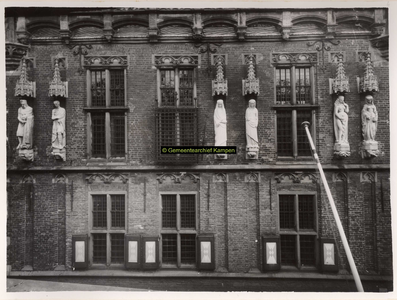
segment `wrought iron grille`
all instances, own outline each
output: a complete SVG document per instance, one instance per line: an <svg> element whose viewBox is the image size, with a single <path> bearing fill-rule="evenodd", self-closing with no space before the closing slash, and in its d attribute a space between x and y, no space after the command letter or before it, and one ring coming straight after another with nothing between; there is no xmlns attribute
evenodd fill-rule
<svg viewBox="0 0 397 300"><path fill-rule="evenodd" d="M157 163L180 163L182 164L197 163L197 154L161 154L161 146L197 146L197 130L198 126L197 117L197 108L156 108L156 134L157 140L156 151Z"/></svg>
<svg viewBox="0 0 397 300"><path fill-rule="evenodd" d="M292 111L287 111L281 110L277 112L277 152L279 156L292 156L293 152L292 125Z"/></svg>
<svg viewBox="0 0 397 300"><path fill-rule="evenodd" d="M124 70L110 70L110 105L113 106L124 106L125 104L125 91L124 74Z"/></svg>
<svg viewBox="0 0 397 300"><path fill-rule="evenodd" d="M303 265L310 266L314 266L315 264L315 236L304 235L300 235L300 252L301 264Z"/></svg>
<svg viewBox="0 0 397 300"><path fill-rule="evenodd" d="M192 69L186 69L182 70L179 70L179 92L180 106L194 106L193 91L194 81L193 74L194 74Z"/></svg>
<svg viewBox="0 0 397 300"><path fill-rule="evenodd" d="M111 227L114 228L125 228L125 196L123 195L111 195Z"/></svg>
<svg viewBox="0 0 397 300"><path fill-rule="evenodd" d="M110 113L111 145L111 157L125 157L125 118L124 114L118 114L112 113L111 115Z"/></svg>
<svg viewBox="0 0 397 300"><path fill-rule="evenodd" d="M101 158L105 158L106 156L106 139L105 126L106 128L105 114L92 114L91 116L92 128L91 126L92 140L92 153L91 153L93 157Z"/></svg>
<svg viewBox="0 0 397 300"><path fill-rule="evenodd" d="M194 264L196 260L196 235L194 234L181 234L180 239L181 237L181 263L190 264Z"/></svg>
<svg viewBox="0 0 397 300"><path fill-rule="evenodd" d="M299 229L315 229L314 224L315 217L314 206L314 196L312 195L298 195L299 219Z"/></svg>
<svg viewBox="0 0 397 300"><path fill-rule="evenodd" d="M111 240L111 262L114 263L124 263L124 234L122 233L119 233L115 234L110 234Z"/></svg>
<svg viewBox="0 0 397 300"><path fill-rule="evenodd" d="M276 69L276 104L291 104L291 86L290 69L282 68L278 69Z"/></svg>
<svg viewBox="0 0 397 300"><path fill-rule="evenodd" d="M280 228L283 229L291 229L295 228L295 196L293 195L280 195L279 198L279 210Z"/></svg>
<svg viewBox="0 0 397 300"><path fill-rule="evenodd" d="M102 233L94 233L96 234L92 234L93 240L93 262L96 263L106 263L106 253L107 245L106 238L106 234Z"/></svg>
<svg viewBox="0 0 397 300"><path fill-rule="evenodd" d="M93 206L93 228L107 228L107 196L105 195L94 195L92 196Z"/></svg>
<svg viewBox="0 0 397 300"><path fill-rule="evenodd" d="M162 262L165 263L171 263L176 264L177 262L177 235L175 234L162 234Z"/></svg>
<svg viewBox="0 0 397 300"><path fill-rule="evenodd" d="M176 228L177 212L177 200L176 195L162 195L162 227L165 228Z"/></svg>
<svg viewBox="0 0 397 300"><path fill-rule="evenodd" d="M175 71L173 70L161 70L160 73L161 80L160 84L161 96L161 105L164 106L176 106L177 94L175 90Z"/></svg>
<svg viewBox="0 0 397 300"><path fill-rule="evenodd" d="M297 261L296 256L296 238L298 238L294 235L281 235L280 238L281 259L281 264L286 265L296 265Z"/></svg>
<svg viewBox="0 0 397 300"><path fill-rule="evenodd" d="M305 130L305 128L301 124L305 121L312 123L312 114L311 110L297 110L297 146L298 156L311 156L311 151L310 144L307 137Z"/></svg>
<svg viewBox="0 0 397 300"><path fill-rule="evenodd" d="M91 100L92 106L106 106L106 78L105 71L103 70L92 70L91 73Z"/></svg>
<svg viewBox="0 0 397 300"><path fill-rule="evenodd" d="M181 228L194 228L195 230L196 224L196 212L195 199L195 195L181 195L180 198L181 212L180 210L181 220Z"/></svg>
<svg viewBox="0 0 397 300"><path fill-rule="evenodd" d="M311 94L310 73L310 67L298 67L295 69L296 79L296 85L295 83L296 88L295 93L296 91L296 98L297 104L310 104L311 102Z"/></svg>

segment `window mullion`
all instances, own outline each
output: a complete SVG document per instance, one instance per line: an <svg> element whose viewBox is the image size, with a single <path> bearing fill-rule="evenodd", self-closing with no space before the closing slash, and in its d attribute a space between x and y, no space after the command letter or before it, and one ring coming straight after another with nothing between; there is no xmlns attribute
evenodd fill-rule
<svg viewBox="0 0 397 300"><path fill-rule="evenodd" d="M295 195L294 198L295 211L295 215L296 225L295 223L297 235L296 236L296 243L297 247L296 250L297 264L298 268L301 268L301 262L300 255L301 257L300 250L300 240L299 229L300 231L299 224L299 202L298 204L299 199L298 195Z"/></svg>
<svg viewBox="0 0 397 300"><path fill-rule="evenodd" d="M177 194L177 267L179 268L181 265L181 241L180 237L181 223L181 202L180 204L181 199L180 194Z"/></svg>
<svg viewBox="0 0 397 300"><path fill-rule="evenodd" d="M311 104L316 104L315 93L314 75L314 68L312 67L310 67L310 76L311 92Z"/></svg>
<svg viewBox="0 0 397 300"><path fill-rule="evenodd" d="M291 95L292 93L291 101L294 106L296 103L296 73L295 69L296 70L295 66L292 66L291 71Z"/></svg>
<svg viewBox="0 0 397 300"><path fill-rule="evenodd" d="M128 70L124 69L124 106L127 106L127 71Z"/></svg>
<svg viewBox="0 0 397 300"><path fill-rule="evenodd" d="M89 111L87 114L87 157L90 158L91 158L92 154L92 123L91 114Z"/></svg>
<svg viewBox="0 0 397 300"><path fill-rule="evenodd" d="M161 87L160 89L161 83L161 72L159 68L157 70L157 92L158 102L158 106L161 107L162 100L161 97Z"/></svg>
<svg viewBox="0 0 397 300"><path fill-rule="evenodd" d="M87 69L86 75L87 89L86 87L87 97L87 105L89 108L92 104L92 96L91 89L92 85L91 78L91 70Z"/></svg>
<svg viewBox="0 0 397 300"><path fill-rule="evenodd" d="M106 253L107 253L106 258L107 265L110 265L111 261L111 244L110 233L109 233L111 226L111 198L109 194L107 194L107 231L108 231L106 235L107 242L106 245L107 246Z"/></svg>
<svg viewBox="0 0 397 300"><path fill-rule="evenodd" d="M107 68L105 71L105 91L106 107L110 107L110 72Z"/></svg>
<svg viewBox="0 0 397 300"><path fill-rule="evenodd" d="M111 138L110 121L110 114L111 113L107 112L105 114L105 135L106 153L106 158L109 159L111 155Z"/></svg>
<svg viewBox="0 0 397 300"><path fill-rule="evenodd" d="M296 110L292 110L292 131L293 149L293 155L295 159L298 155L297 142L297 112Z"/></svg>
<svg viewBox="0 0 397 300"><path fill-rule="evenodd" d="M180 105L180 99L179 82L179 69L177 68L175 68L175 84L176 100L176 107L179 107Z"/></svg>
<svg viewBox="0 0 397 300"><path fill-rule="evenodd" d="M197 74L197 68L194 68L193 71L193 107L197 107L198 103L197 105L197 86L196 82Z"/></svg>

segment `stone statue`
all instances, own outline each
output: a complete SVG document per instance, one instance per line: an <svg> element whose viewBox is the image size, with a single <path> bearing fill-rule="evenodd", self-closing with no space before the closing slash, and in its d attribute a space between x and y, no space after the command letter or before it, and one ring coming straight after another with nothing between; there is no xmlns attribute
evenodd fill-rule
<svg viewBox="0 0 397 300"><path fill-rule="evenodd" d="M349 112L349 108L348 104L344 102L344 96L340 94L338 98L335 102L334 107L334 123L335 135L336 143L348 143L348 117L347 113Z"/></svg>
<svg viewBox="0 0 397 300"><path fill-rule="evenodd" d="M373 98L371 95L367 95L365 99L366 99L366 103L363 107L361 114L362 124L362 133L364 141L375 141L375 137L377 130L378 115L376 107L373 103Z"/></svg>
<svg viewBox="0 0 397 300"><path fill-rule="evenodd" d="M52 148L57 149L62 149L64 148L66 144L65 123L65 117L66 113L64 108L60 107L60 102L56 100L55 99L54 104L55 108L52 111L53 128L52 131Z"/></svg>
<svg viewBox="0 0 397 300"><path fill-rule="evenodd" d="M246 122L246 131L247 149L247 153L249 158L255 158L257 155L259 148L257 129L258 125L258 111L256 107L256 102L254 99L250 99L252 100L249 100L249 106L246 110L245 118Z"/></svg>
<svg viewBox="0 0 397 300"><path fill-rule="evenodd" d="M226 116L226 112L224 106L223 99L222 101L221 99L217 101L216 107L214 113L214 118L215 140L215 146L226 146L227 144L227 129L226 122L227 124ZM225 154L218 154L217 156L220 158L226 158Z"/></svg>
<svg viewBox="0 0 397 300"><path fill-rule="evenodd" d="M33 111L32 107L28 106L27 100L21 98L20 102L21 106L18 110L18 119L19 123L16 134L18 138L19 143L16 149L22 150L26 149L28 150L32 149L33 143L33 134L34 120Z"/></svg>
<svg viewBox="0 0 397 300"><path fill-rule="evenodd" d="M361 112L362 128L362 132L363 140L361 152L363 158L370 158L375 157L379 155L378 143L375 139L376 134L377 130L378 118L378 113L376 107L373 102L373 96L367 95L365 99L366 101Z"/></svg>
<svg viewBox="0 0 397 300"><path fill-rule="evenodd" d="M349 108L348 104L344 102L344 96L340 94L334 104L334 125L335 137L334 154L341 157L345 157L350 156L350 148L348 140L348 116Z"/></svg>

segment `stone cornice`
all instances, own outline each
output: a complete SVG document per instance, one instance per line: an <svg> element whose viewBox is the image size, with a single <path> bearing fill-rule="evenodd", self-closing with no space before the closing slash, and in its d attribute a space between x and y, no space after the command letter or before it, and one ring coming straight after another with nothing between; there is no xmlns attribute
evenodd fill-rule
<svg viewBox="0 0 397 300"><path fill-rule="evenodd" d="M166 166L162 167L156 166L130 166L121 164L115 165L102 166L58 167L32 167L26 170L16 169L11 169L7 170L8 173L43 172L78 172L78 173L103 171L110 172L157 172L157 173L174 171L183 172L216 172L220 171L239 172L252 171L277 172L287 170L291 171L296 170L316 170L316 164L312 163L306 164L292 164L262 165L208 165L186 166ZM323 170L344 170L348 171L373 170L390 170L390 164L369 164L365 165L361 164L341 165L342 166L327 164L323 165Z"/></svg>

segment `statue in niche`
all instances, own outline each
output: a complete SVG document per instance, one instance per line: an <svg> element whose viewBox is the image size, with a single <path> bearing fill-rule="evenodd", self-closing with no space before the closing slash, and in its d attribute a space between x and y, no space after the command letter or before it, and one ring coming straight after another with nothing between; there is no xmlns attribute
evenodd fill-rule
<svg viewBox="0 0 397 300"><path fill-rule="evenodd" d="M33 143L33 134L34 120L33 109L28 104L26 99L20 99L21 106L18 110L18 120L19 122L16 135L17 135L19 143L17 147L18 150L28 150L32 149Z"/></svg>
<svg viewBox="0 0 397 300"><path fill-rule="evenodd" d="M340 95L336 101L335 100L334 109L334 124L336 143L348 143L348 117L347 113L349 112L349 108L348 104L344 102L344 96Z"/></svg>
<svg viewBox="0 0 397 300"><path fill-rule="evenodd" d="M216 107L214 113L214 118L215 140L215 146L226 146L227 140L227 129L226 122L227 124L226 116L226 112L224 106L223 99L222 101L221 99L217 101ZM219 158L226 158L226 154L217 154L218 159Z"/></svg>
<svg viewBox="0 0 397 300"><path fill-rule="evenodd" d="M344 96L340 94L334 104L334 122L335 140L336 140L334 148L335 152L334 153L339 156L345 157L350 155L350 147L348 141L348 116L349 108L348 104L344 102Z"/></svg>
<svg viewBox="0 0 397 300"><path fill-rule="evenodd" d="M256 107L256 102L254 99L250 99L252 100L249 100L249 106L246 110L245 118L246 122L246 131L247 149L247 154L249 158L255 158L257 155L259 148L257 129L258 125L258 111Z"/></svg>
<svg viewBox="0 0 397 300"><path fill-rule="evenodd" d="M375 139L376 134L377 130L378 118L378 113L376 107L373 102L373 96L367 95L365 99L366 101L361 112L362 128L363 142L363 146L361 150L362 157L370 158L378 156L379 152L378 147L378 143Z"/></svg>
<svg viewBox="0 0 397 300"><path fill-rule="evenodd" d="M60 106L60 102L57 100L55 100L54 103L55 108L52 111L53 128L52 131L52 148L57 149L62 149L64 148L66 144L65 125L65 116L66 114L65 109Z"/></svg>
<svg viewBox="0 0 397 300"><path fill-rule="evenodd" d="M361 113L362 123L362 132L364 141L375 141L375 137L377 130L378 115L376 107L373 103L373 98L371 95L367 95L365 99L366 99L366 103L364 105Z"/></svg>

